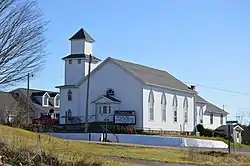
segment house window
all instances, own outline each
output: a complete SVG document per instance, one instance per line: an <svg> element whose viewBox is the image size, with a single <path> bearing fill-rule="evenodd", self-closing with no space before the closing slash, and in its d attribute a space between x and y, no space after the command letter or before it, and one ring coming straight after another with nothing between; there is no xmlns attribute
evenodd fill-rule
<svg viewBox="0 0 250 166"><path fill-rule="evenodd" d="M199 110L199 115L200 123L203 123L203 108L201 106Z"/></svg>
<svg viewBox="0 0 250 166"><path fill-rule="evenodd" d="M109 96L114 96L114 90L110 89L109 88L106 92L106 95Z"/></svg>
<svg viewBox="0 0 250 166"><path fill-rule="evenodd" d="M162 121L165 122L166 122L166 97L165 93L163 93L161 98L161 102L162 116Z"/></svg>
<svg viewBox="0 0 250 166"><path fill-rule="evenodd" d="M149 106L149 120L152 121L154 120L154 100L153 91L151 90L149 94L148 102Z"/></svg>
<svg viewBox="0 0 250 166"><path fill-rule="evenodd" d="M72 93L70 89L68 92L68 101L72 101Z"/></svg>
<svg viewBox="0 0 250 166"><path fill-rule="evenodd" d="M223 115L221 115L220 118L220 123L222 126L223 122Z"/></svg>
<svg viewBox="0 0 250 166"><path fill-rule="evenodd" d="M173 105L172 103L173 108L174 120L174 122L177 122L177 109L178 103L176 95L174 95L173 100Z"/></svg>
<svg viewBox="0 0 250 166"><path fill-rule="evenodd" d="M49 97L48 93L45 93L43 96L43 106L48 106L49 104L49 99L50 95Z"/></svg>
<svg viewBox="0 0 250 166"><path fill-rule="evenodd" d="M72 64L72 60L69 60L69 64Z"/></svg>
<svg viewBox="0 0 250 166"><path fill-rule="evenodd" d="M184 122L187 123L188 121L188 101L186 96L183 103L184 115Z"/></svg>
<svg viewBox="0 0 250 166"><path fill-rule="evenodd" d="M78 64L81 64L81 59L78 59Z"/></svg>
<svg viewBox="0 0 250 166"><path fill-rule="evenodd" d="M102 111L101 106L99 106L99 112L101 115Z"/></svg>
<svg viewBox="0 0 250 166"><path fill-rule="evenodd" d="M210 114L210 124L213 124L213 114Z"/></svg>
<svg viewBox="0 0 250 166"><path fill-rule="evenodd" d="M107 106L103 106L103 114L107 114Z"/></svg>
<svg viewBox="0 0 250 166"><path fill-rule="evenodd" d="M55 104L54 103L55 107L59 107L60 101L60 96L58 95L55 96L55 102L54 100Z"/></svg>

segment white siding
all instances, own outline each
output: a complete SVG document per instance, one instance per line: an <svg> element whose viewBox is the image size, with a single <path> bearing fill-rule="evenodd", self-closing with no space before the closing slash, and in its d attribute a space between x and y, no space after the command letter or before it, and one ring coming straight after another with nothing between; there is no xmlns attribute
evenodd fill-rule
<svg viewBox="0 0 250 166"><path fill-rule="evenodd" d="M222 125L225 125L226 123L226 117L224 114L223 119L223 124L220 123L220 116L222 115L218 114L213 114L213 124L210 124L210 114L206 114L208 113L204 114L203 118L204 120L203 119L203 124L204 128L212 129L213 130L217 128Z"/></svg>
<svg viewBox="0 0 250 166"><path fill-rule="evenodd" d="M88 55L90 54L94 55L93 54L92 48L93 44L88 42L85 42L84 53Z"/></svg>
<svg viewBox="0 0 250 166"><path fill-rule="evenodd" d="M71 40L71 54L83 54L84 53L85 41L81 39L77 40Z"/></svg>
<svg viewBox="0 0 250 166"><path fill-rule="evenodd" d="M80 112L79 107L80 98L79 97L79 90L75 88L61 88L60 90L60 124L64 124L65 122L65 118L61 118L63 116L65 116L65 111L69 110L69 108L72 112L72 116L79 116ZM71 90L72 94L72 100L70 101L68 101L68 91Z"/></svg>
<svg viewBox="0 0 250 166"><path fill-rule="evenodd" d="M85 76L88 74L88 70L89 64L88 60L89 59L85 60ZM96 63L91 63L91 67L90 71L94 70L101 62L94 62Z"/></svg>
<svg viewBox="0 0 250 166"><path fill-rule="evenodd" d="M121 68L109 61L96 72L91 76L90 82L89 111L89 115L95 115L95 104L91 102L97 99L100 95L104 95L106 90L110 88L114 89L115 93L115 97L121 101L120 106L119 106L121 110L135 110L136 112L137 122L135 127L142 127L142 87L141 83L132 76L126 72ZM86 81L80 86L81 92L80 97L82 101L80 103L80 115L85 116L85 109L86 87L87 83ZM95 118L91 119L92 122Z"/></svg>
<svg viewBox="0 0 250 166"><path fill-rule="evenodd" d="M183 93L171 90L156 88L145 86L143 90L143 126L145 130L149 129L154 130L158 130L179 131L193 131L194 129L194 99L193 95L187 93ZM151 89L153 90L154 98L154 121L149 121L148 99L149 93ZM167 103L166 107L167 117L167 121L166 122L162 122L161 97L163 92L165 92ZM186 95L188 102L188 123L184 123L184 115L183 102ZM174 122L174 118L173 107L172 108L174 94L176 94L178 102L177 113L177 122Z"/></svg>
<svg viewBox="0 0 250 166"><path fill-rule="evenodd" d="M77 83L79 81L84 78L85 74L85 67L84 58L81 58L81 64L78 64L78 59L69 59L65 60L65 85L73 85ZM69 60L73 61L72 62L72 64L69 64Z"/></svg>

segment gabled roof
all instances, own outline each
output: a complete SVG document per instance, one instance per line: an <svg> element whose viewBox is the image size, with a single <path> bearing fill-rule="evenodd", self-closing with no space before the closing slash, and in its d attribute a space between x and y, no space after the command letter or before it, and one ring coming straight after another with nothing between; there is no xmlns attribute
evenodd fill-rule
<svg viewBox="0 0 250 166"><path fill-rule="evenodd" d="M14 111L18 108L19 104L18 103L12 95L11 93L7 92L0 92L0 111L6 109L10 109L10 111Z"/></svg>
<svg viewBox="0 0 250 166"><path fill-rule="evenodd" d="M229 113L220 108L215 105L211 103L207 102L207 107L205 113L209 113L222 114L229 114Z"/></svg>
<svg viewBox="0 0 250 166"><path fill-rule="evenodd" d="M185 92L195 93L195 91L191 90L188 86L181 81L176 78L166 71L153 68L130 62L120 60L112 58L112 62L113 61L118 64L122 67L127 70L144 83L148 85L157 86L168 88L176 90L187 91Z"/></svg>
<svg viewBox="0 0 250 166"><path fill-rule="evenodd" d="M77 32L77 33L72 36L69 40L78 39L84 39L89 42L92 43L96 41L82 28Z"/></svg>
<svg viewBox="0 0 250 166"><path fill-rule="evenodd" d="M207 104L206 103L208 102L200 96L198 95L196 95L196 102L201 103Z"/></svg>
<svg viewBox="0 0 250 166"><path fill-rule="evenodd" d="M89 55L85 54L71 54L69 55L68 55L62 58L62 60L68 59L81 58L89 58ZM92 55L92 61L100 61L102 60Z"/></svg>
<svg viewBox="0 0 250 166"><path fill-rule="evenodd" d="M91 74L95 73L98 70L105 64L110 61L119 66L138 80L144 84L152 86L161 87L179 91L191 93L197 93L191 89L185 84L167 72L162 70L152 68L134 63L120 60L114 58L108 57L89 74ZM77 86L78 86L87 79L87 74L82 81L81 79L76 85ZM60 86L63 87L65 86Z"/></svg>

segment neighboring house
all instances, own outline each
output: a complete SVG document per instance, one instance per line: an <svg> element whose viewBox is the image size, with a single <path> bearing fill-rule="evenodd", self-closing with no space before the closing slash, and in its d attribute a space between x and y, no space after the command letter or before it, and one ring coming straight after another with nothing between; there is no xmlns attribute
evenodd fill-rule
<svg viewBox="0 0 250 166"><path fill-rule="evenodd" d="M196 107L197 113L196 111L197 118L196 120L197 124L201 124L206 128L214 130L215 129L222 125L224 125L226 124L227 116L229 113L211 103L202 98L201 96L197 95L196 98Z"/></svg>
<svg viewBox="0 0 250 166"><path fill-rule="evenodd" d="M242 141L242 133L244 129L239 125L237 124L233 125L231 125L230 128L230 132L234 142L237 143L241 143ZM214 131L228 135L228 130L229 126L227 125L223 125L219 127Z"/></svg>
<svg viewBox="0 0 250 166"><path fill-rule="evenodd" d="M92 56L91 67L88 107L88 122L102 122L106 121L118 123L129 124L137 129L148 130L183 131L189 132L194 131L196 125L196 104L195 100L197 93L194 86L188 86L170 74L165 71L109 57L102 61L94 56ZM71 43L71 54L63 58L65 65L65 85L59 86L61 99L60 112L61 116L60 121L61 124L75 123L70 120L77 116L81 123L85 123L86 108L87 78L89 63L89 54L93 55L92 46L95 41L85 30L81 29L70 39Z"/></svg>
<svg viewBox="0 0 250 166"><path fill-rule="evenodd" d="M5 92L0 92L0 124L12 121L13 117L15 117L16 113L16 112L19 108L19 104L18 103L14 98L11 93Z"/></svg>
<svg viewBox="0 0 250 166"><path fill-rule="evenodd" d="M18 114L18 111L25 111L26 108L27 110L28 101L29 103L29 114L30 120L36 119L42 116L43 115L51 115L52 118L57 119L60 117L60 113L59 109L60 105L60 96L58 92L53 92L49 91L41 90L30 89L29 92L30 96L31 97L27 98L27 89L23 88L19 88L8 92L1 92L0 95L0 105L3 107L8 106L7 110L8 109L12 108L11 109L13 113L13 116ZM12 103L14 103L14 107L10 107Z"/></svg>

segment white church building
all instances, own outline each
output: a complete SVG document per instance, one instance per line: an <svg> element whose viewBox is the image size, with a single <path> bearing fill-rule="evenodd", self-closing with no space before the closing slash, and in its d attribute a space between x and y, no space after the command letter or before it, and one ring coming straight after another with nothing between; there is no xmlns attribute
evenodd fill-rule
<svg viewBox="0 0 250 166"><path fill-rule="evenodd" d="M92 56L90 70L90 76L88 108L88 122L104 122L108 121L117 124L126 124L132 126L136 129L145 130L187 131L188 132L194 131L196 125L201 123L206 128L214 129L226 123L226 117L228 113L216 106L208 102L199 96L195 90L195 86L188 86L170 74L165 71L109 57L102 61L94 55L92 47L95 41L84 29L80 29L77 33L70 38L71 46L71 54L63 58L65 65L65 83L61 86L57 86L60 90L60 124L65 124L84 123L86 115L86 105L88 76L88 72L90 53Z"/></svg>

